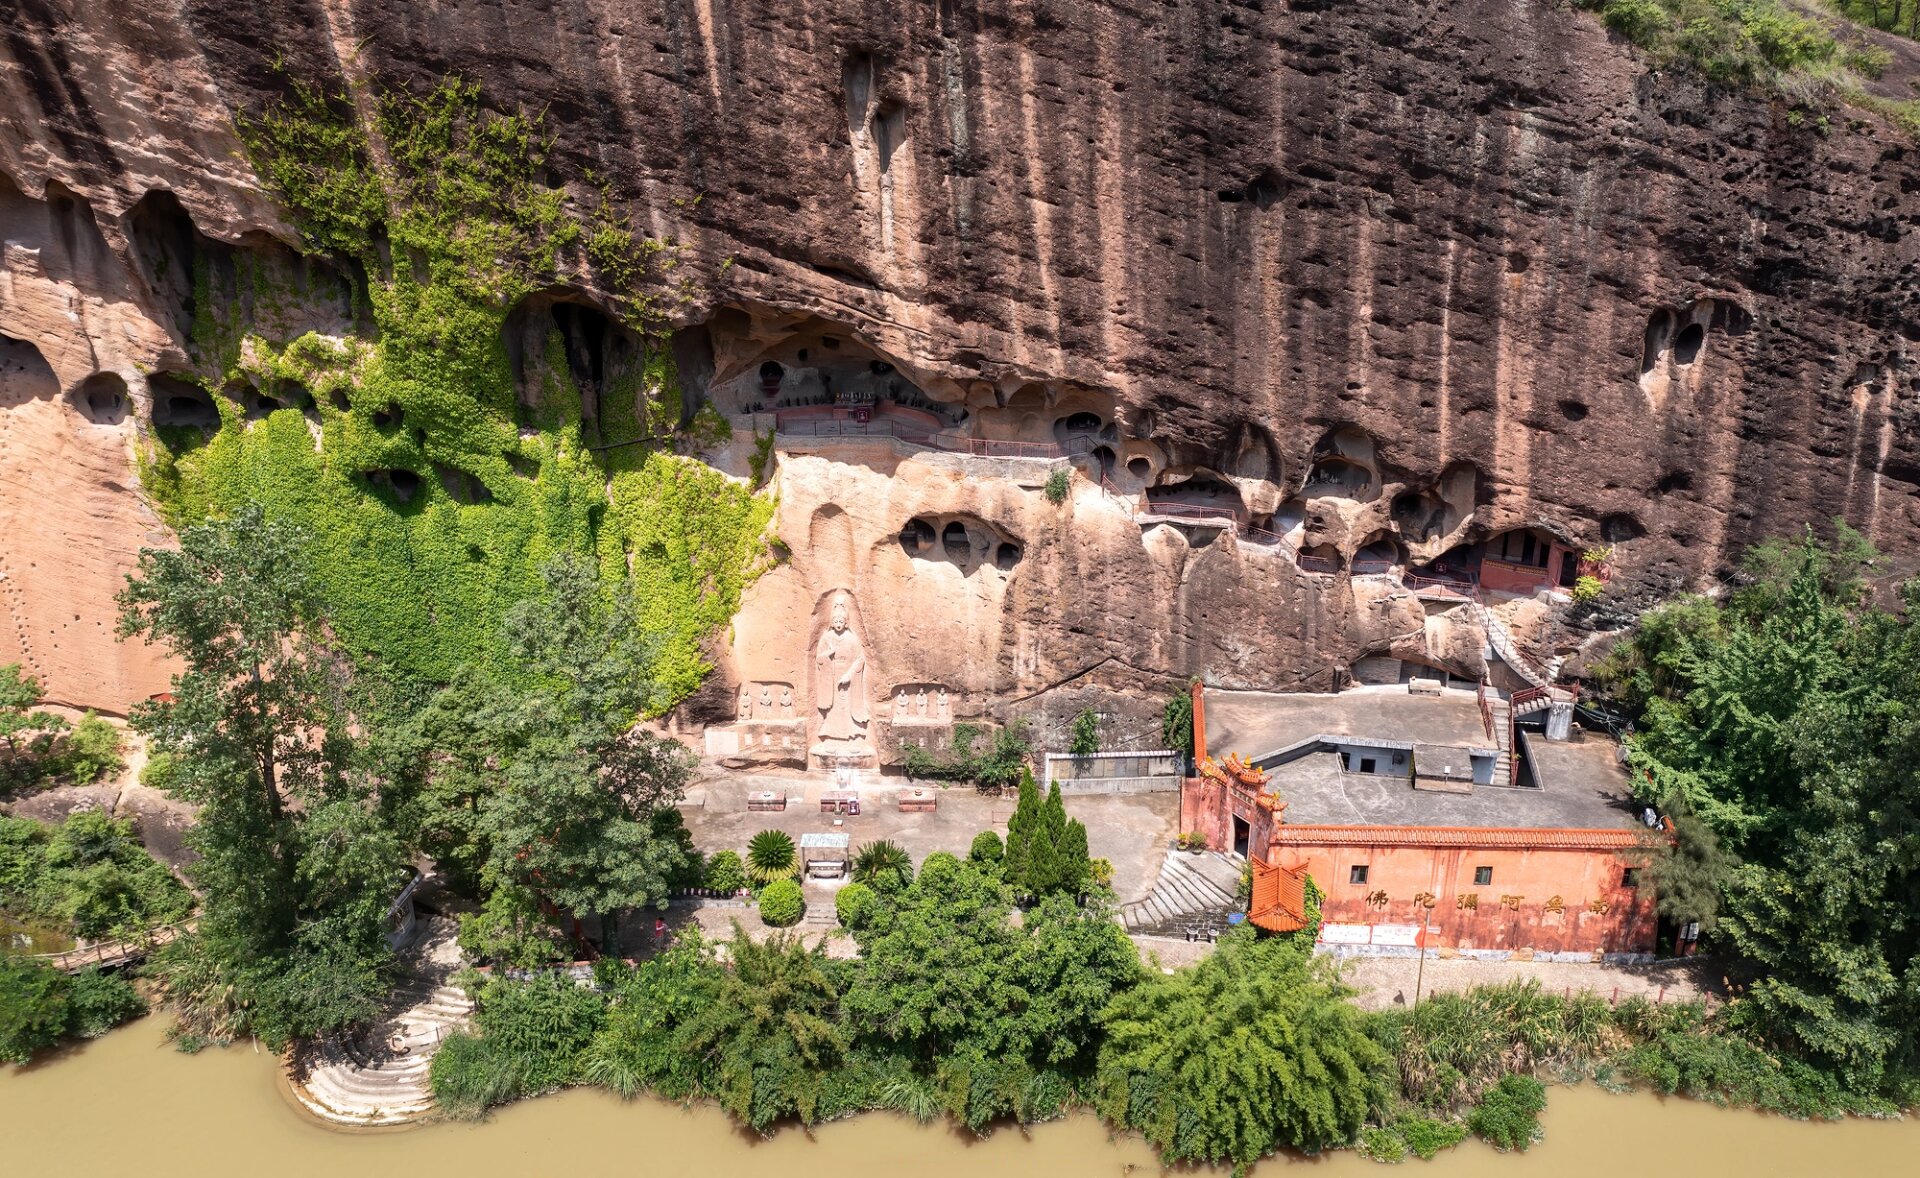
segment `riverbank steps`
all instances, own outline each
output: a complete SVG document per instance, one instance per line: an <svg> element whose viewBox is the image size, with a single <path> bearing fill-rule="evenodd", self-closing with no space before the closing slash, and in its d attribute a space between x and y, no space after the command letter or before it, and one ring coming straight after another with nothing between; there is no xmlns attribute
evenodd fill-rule
<svg viewBox="0 0 1920 1178"><path fill-rule="evenodd" d="M340 1125L375 1126L400 1124L430 1115L435 1109L428 1078L433 1055L450 1032L466 1027L475 1005L465 992L449 982L459 963L456 928L450 918L432 917L422 941L407 954L408 977L395 989L392 1012L381 1022L366 1030L301 1045L289 1055L287 1080L291 1094L312 1115Z"/></svg>

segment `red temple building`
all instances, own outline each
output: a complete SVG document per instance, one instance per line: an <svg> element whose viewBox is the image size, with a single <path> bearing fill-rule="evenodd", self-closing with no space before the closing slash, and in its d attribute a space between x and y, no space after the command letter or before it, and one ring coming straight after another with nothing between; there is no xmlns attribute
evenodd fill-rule
<svg viewBox="0 0 1920 1178"><path fill-rule="evenodd" d="M1215 693L1205 699L1194 686L1195 775L1183 786L1181 829L1203 833L1212 848L1248 857L1255 882L1247 920L1268 931L1292 931L1305 925L1304 884L1310 876L1322 891L1320 944L1330 951L1620 961L1650 958L1658 929L1651 890L1638 877L1649 839L1658 837L1629 796L1627 777L1612 739L1575 732L1557 742L1516 726L1508 749L1473 692L1421 694L1385 687L1324 696ZM1264 751L1214 760L1207 752L1210 719L1213 738Z"/></svg>

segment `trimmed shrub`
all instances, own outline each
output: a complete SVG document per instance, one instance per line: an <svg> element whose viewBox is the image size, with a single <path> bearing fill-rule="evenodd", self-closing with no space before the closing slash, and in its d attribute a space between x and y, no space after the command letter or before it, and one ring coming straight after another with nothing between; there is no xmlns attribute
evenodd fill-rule
<svg viewBox="0 0 1920 1178"><path fill-rule="evenodd" d="M853 882L844 886L836 897L835 904L836 914L842 926L852 931L868 926L882 902L873 889L863 883Z"/></svg>
<svg viewBox="0 0 1920 1178"><path fill-rule="evenodd" d="M771 883L762 891L759 902L759 910L763 922L772 927L788 927L799 921L805 910L804 898L800 884L790 879L780 879Z"/></svg>
<svg viewBox="0 0 1920 1178"><path fill-rule="evenodd" d="M708 861L705 868L704 886L709 889L730 895L747 887L749 881L745 867L738 853L730 849L717 852Z"/></svg>
<svg viewBox="0 0 1920 1178"><path fill-rule="evenodd" d="M975 864L997 870L1003 859L1005 850L1003 841L995 831L987 830L979 833L971 843L968 858Z"/></svg>

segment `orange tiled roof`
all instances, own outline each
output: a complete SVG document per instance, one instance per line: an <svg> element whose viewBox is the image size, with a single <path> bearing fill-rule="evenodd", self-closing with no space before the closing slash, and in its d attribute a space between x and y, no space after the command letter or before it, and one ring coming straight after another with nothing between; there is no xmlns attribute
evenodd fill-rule
<svg viewBox="0 0 1920 1178"><path fill-rule="evenodd" d="M1270 865L1257 857L1250 857L1252 872L1251 900L1248 911L1248 920L1259 928L1273 932L1288 932L1300 930L1306 926L1305 907L1304 873L1299 870Z"/></svg>
<svg viewBox="0 0 1920 1178"><path fill-rule="evenodd" d="M1333 844L1349 845L1591 850L1612 850L1636 846L1643 836L1634 829L1498 828L1371 825L1285 824L1275 827L1270 841L1275 845Z"/></svg>

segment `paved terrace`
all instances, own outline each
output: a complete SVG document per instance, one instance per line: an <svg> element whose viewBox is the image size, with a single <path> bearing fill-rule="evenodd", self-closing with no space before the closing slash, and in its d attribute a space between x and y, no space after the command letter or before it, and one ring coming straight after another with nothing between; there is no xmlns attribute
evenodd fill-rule
<svg viewBox="0 0 1920 1178"><path fill-rule="evenodd" d="M1208 751L1216 757L1235 751L1252 760L1317 735L1339 735L1458 747L1487 747L1489 743L1474 693L1453 688L1434 696L1414 696L1401 685L1357 688L1334 694L1206 691L1204 702Z"/></svg>
<svg viewBox="0 0 1920 1178"><path fill-rule="evenodd" d="M1336 752L1314 752L1272 769L1270 787L1289 804L1284 817L1291 824L1604 829L1638 826L1626 772L1609 737L1578 732L1570 742L1551 742L1532 732L1524 737L1540 770L1541 788L1477 786L1467 795L1415 789L1404 778L1343 772ZM1412 696L1402 687L1362 688L1333 695L1207 692L1205 703L1209 751L1218 756L1232 750L1256 758L1318 735L1360 737L1458 747L1485 747L1488 743L1474 694L1450 689L1437 696Z"/></svg>
<svg viewBox="0 0 1920 1178"><path fill-rule="evenodd" d="M936 812L900 812L896 807L897 792L911 785L902 778L866 774L859 789L864 813L839 817L819 812L820 792L837 788L831 778L797 773L740 772L707 770L689 791L681 809L698 848L708 855L727 847L743 853L755 832L778 828L798 840L801 833L832 831L848 833L854 854L866 842L887 838L905 847L917 865L935 850L966 856L977 833L991 829L1004 838L1016 799L986 797L969 787L945 788L927 782L939 798ZM1177 824L1179 795L1174 792L1075 796L1066 798L1067 815L1087 827L1090 855L1114 863L1114 888L1123 903L1142 898L1152 889ZM761 790L785 791L788 801L785 811L748 811L746 793Z"/></svg>

